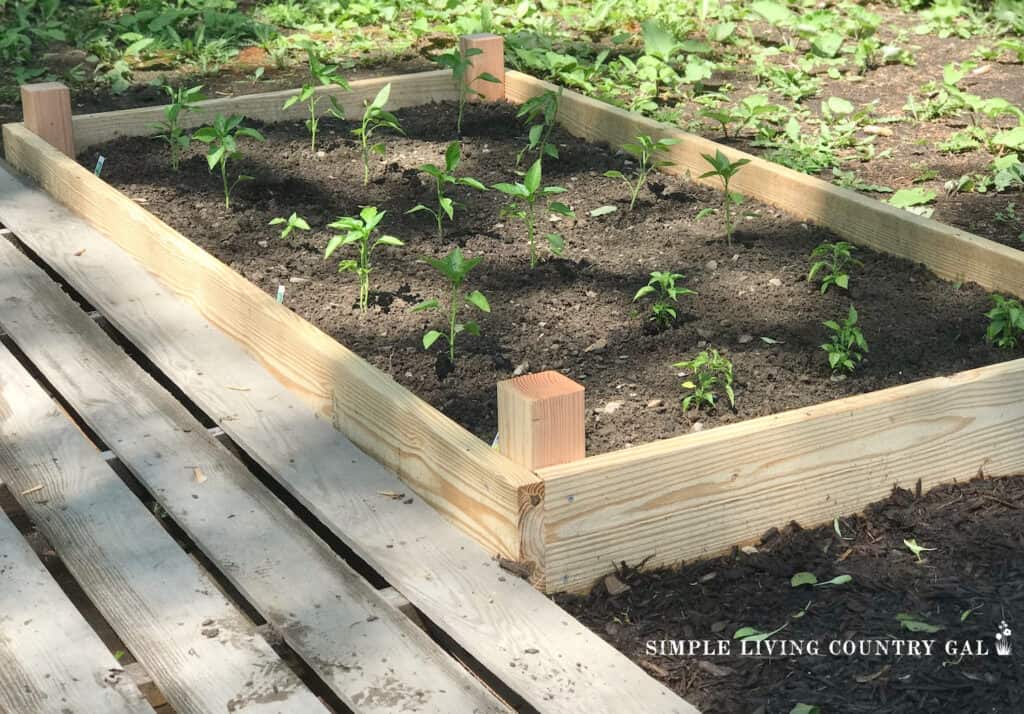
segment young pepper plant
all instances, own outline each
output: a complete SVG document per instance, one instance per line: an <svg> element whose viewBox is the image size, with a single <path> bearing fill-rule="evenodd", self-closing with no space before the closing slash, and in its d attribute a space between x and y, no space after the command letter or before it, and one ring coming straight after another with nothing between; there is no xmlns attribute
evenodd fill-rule
<svg viewBox="0 0 1024 714"><path fill-rule="evenodd" d="M548 141L554 128L557 117L562 88L556 93L549 90L524 102L515 117L531 125L528 134L528 143L517 155L516 164L517 168L525 154L539 149L541 157L546 156L557 159L559 155L556 145Z"/></svg>
<svg viewBox="0 0 1024 714"><path fill-rule="evenodd" d="M413 313L431 310L447 312L447 334L436 330L430 330L423 335L422 341L424 349L428 349L442 337L447 341L449 361L454 365L456 339L460 333L465 332L478 337L480 333L479 325L474 321L459 322L459 310L464 307L473 307L485 313L490 313L490 306L485 296L478 289L464 294L463 285L470 271L482 261L482 256L466 260L457 246L442 259L426 258L426 262L434 268L446 278L449 284L449 299L446 307L437 299L426 300L412 308Z"/></svg>
<svg viewBox="0 0 1024 714"><path fill-rule="evenodd" d="M442 168L432 164L425 164L420 166L420 170L434 179L438 206L436 210L423 204L418 204L406 213L413 213L423 211L430 213L435 219L439 238L444 239L443 219L446 215L449 221L454 221L454 209L457 204L453 199L445 195L445 187L459 185L468 186L479 191L488 191L487 187L478 180L471 177L456 177L454 173L461 160L461 144L457 141L453 141L448 146L445 153L445 166Z"/></svg>
<svg viewBox="0 0 1024 714"><path fill-rule="evenodd" d="M633 299L634 302L648 295L654 295L655 299L651 307L651 313L650 320L656 323L659 328L664 329L677 319L677 312L674 305L680 296L693 295L698 294L690 289L676 286L676 282L683 279L685 275L663 271L655 271L650 274L649 283L638 290Z"/></svg>
<svg viewBox="0 0 1024 714"><path fill-rule="evenodd" d="M372 154L384 155L387 146L382 142L373 142L372 137L378 129L389 128L404 135L404 131L394 115L384 109L390 97L391 83L382 88L371 102L366 103L360 126L352 130L353 134L359 138L361 146L361 152L364 170L364 185L369 184L369 162Z"/></svg>
<svg viewBox="0 0 1024 714"><path fill-rule="evenodd" d="M831 331L830 342L821 345L821 349L827 353L829 365L833 372L845 371L852 372L856 369L857 364L861 362L864 354L869 351L868 344L861 331L857 326L858 314L855 307L851 304L846 319L841 323L830 319L822 324Z"/></svg>
<svg viewBox="0 0 1024 714"><path fill-rule="evenodd" d="M722 355L715 349L702 351L693 360L677 362L673 367L688 372L690 376L681 384L682 389L690 391L683 399L681 405L684 412L694 405L699 409L703 406L714 407L716 403L716 388L721 386L726 395L731 407L735 407L735 397L733 387L733 363Z"/></svg>
<svg viewBox="0 0 1024 714"><path fill-rule="evenodd" d="M296 213L292 212L287 218L281 217L275 217L267 224L272 226L281 225L285 225L280 234L280 239L285 240L295 230L309 231L310 227L307 221Z"/></svg>
<svg viewBox="0 0 1024 714"><path fill-rule="evenodd" d="M990 322L986 331L986 340L1000 349L1015 349L1020 341L1024 336L1024 308L1020 301L997 294L992 294L994 307L985 313Z"/></svg>
<svg viewBox="0 0 1024 714"><path fill-rule="evenodd" d="M307 47L306 51L308 56L309 80L294 94L285 101L282 108L287 109L297 103L302 102L308 104L309 116L305 124L310 133L311 151L316 151L316 140L320 119L317 113L317 106L323 97L316 92L317 87L335 85L347 91L351 89L346 80L338 74L338 67L331 65L325 64L311 47ZM344 118L344 112L336 97L332 96L328 98L331 106L328 113L337 118Z"/></svg>
<svg viewBox="0 0 1024 714"><path fill-rule="evenodd" d="M743 166L749 163L749 159L742 159L732 162L717 149L715 155L702 154L703 158L714 168L701 175L701 179L718 176L723 184L723 214L727 237L727 244L731 246L735 226L733 222L732 211L733 206L739 205L743 199L741 194L730 191L729 186L731 180Z"/></svg>
<svg viewBox="0 0 1024 714"><path fill-rule="evenodd" d="M164 107L164 121L152 124L152 128L161 131L155 136L169 145L171 166L174 171L179 170L181 154L189 147L190 137L181 125L181 119L187 113L195 109L198 102L204 99L201 93L202 85L192 87L175 89L169 86L163 87L171 99L171 104Z"/></svg>
<svg viewBox="0 0 1024 714"><path fill-rule="evenodd" d="M537 211L538 205L554 213L575 219L575 213L565 204L553 201L549 203L547 197L566 192L565 188L557 186L542 186L542 161L538 158L525 174L522 183L498 183L491 187L512 198L512 202L502 209L502 215L521 219L525 223L530 250L530 268L536 267L537 261L536 239L537 225ZM552 253L560 256L564 250L564 241L558 233L549 233L544 236Z"/></svg>
<svg viewBox="0 0 1024 714"><path fill-rule="evenodd" d="M228 162L241 156L238 146L238 138L247 137L261 142L265 141L263 135L255 129L242 126L245 117L237 115L225 116L218 113L211 126L202 127L194 133L192 138L208 145L207 161L211 172L218 167L222 180L226 208L230 209L230 195L236 185L243 181L251 180L251 176L239 175L234 182L229 184L227 169Z"/></svg>
<svg viewBox="0 0 1024 714"><path fill-rule="evenodd" d="M836 243L824 242L818 245L811 253L811 257L820 259L813 263L806 279L811 282L820 272L822 277L820 290L822 294L826 293L830 287L834 285L845 290L849 288L849 271L852 266L862 266L863 262L853 257L853 246L846 241L837 241Z"/></svg>
<svg viewBox="0 0 1024 714"><path fill-rule="evenodd" d="M647 182L649 174L655 169L673 165L673 162L654 159L655 154L665 152L672 146L680 142L679 140L670 138L655 140L646 135L638 135L635 142L627 143L622 146L623 150L635 157L639 163L638 167L630 178L618 170L610 170L603 173L607 177L621 179L628 185L630 193L630 203L629 210L633 210L640 191Z"/></svg>
<svg viewBox="0 0 1024 714"><path fill-rule="evenodd" d="M352 216L341 217L327 227L341 232L329 241L325 251L325 259L329 258L339 247L355 244L358 251L356 259L343 259L338 266L338 272L350 271L356 273L359 283L359 293L358 302L360 310L365 313L368 308L369 290L369 276L372 271L371 258L373 251L379 246L401 247L405 244L395 236L384 235L371 242L372 237L382 219L386 215L386 211L380 212L375 206L366 206L361 211L358 217Z"/></svg>
<svg viewBox="0 0 1024 714"><path fill-rule="evenodd" d="M490 73L483 72L471 77L472 65L470 58L482 54L483 50L479 48L467 48L463 54L457 47L449 52L440 55L435 58L436 63L451 70L458 95L457 131L461 136L461 126L466 102L469 96L482 96L481 92L471 89L472 82L479 80L495 83L501 82Z"/></svg>

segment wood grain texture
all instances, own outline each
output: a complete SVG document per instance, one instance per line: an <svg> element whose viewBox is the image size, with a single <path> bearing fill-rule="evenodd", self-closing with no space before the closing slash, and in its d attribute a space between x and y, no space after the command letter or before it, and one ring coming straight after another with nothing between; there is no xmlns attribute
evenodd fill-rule
<svg viewBox="0 0 1024 714"><path fill-rule="evenodd" d="M432 505L488 549L509 558L519 558L517 488L537 481L535 474L507 460L469 432L267 294L81 166L56 151L19 125L4 125L4 146L8 160L40 183L50 195L86 219L135 258L185 301L197 307L206 319L232 337L289 388L324 415L333 418L336 427L354 443L396 473Z"/></svg>
<svg viewBox="0 0 1024 714"><path fill-rule="evenodd" d="M470 100L497 101L505 99L505 89L504 40L501 36L490 33L477 33L459 36L459 48L463 56L468 49L478 49L482 52L469 58L471 67L467 75L469 89L474 93L469 96ZM499 82L490 82L479 78L485 73L494 77Z"/></svg>
<svg viewBox="0 0 1024 714"><path fill-rule="evenodd" d="M695 178L710 168L702 156L720 151L734 161L743 157L751 161L732 178L729 189L777 207L797 218L823 225L848 241L923 264L943 279L977 283L987 289L1024 296L1024 252L894 207L858 193L658 122L564 89L557 119L572 135L618 147L644 133L656 139L669 137L681 140L668 151L667 159L676 164L663 170ZM506 98L517 104L549 90L558 91L558 86L512 70L506 74ZM702 182L720 189L720 181L715 177Z"/></svg>
<svg viewBox="0 0 1024 714"><path fill-rule="evenodd" d="M75 157L75 143L73 133L70 94L68 87L58 82L40 83L22 85L20 89L24 126L67 156Z"/></svg>
<svg viewBox="0 0 1024 714"><path fill-rule="evenodd" d="M503 571L491 555L450 525L421 498L394 499L388 492L409 492L393 474L358 449L261 366L239 344L212 325L103 236L38 191L14 183L0 171L0 220L66 279L221 426L252 457L419 610L538 711L561 714L635 711L692 713L696 710L649 676L525 582ZM416 436L405 434L414 450Z"/></svg>
<svg viewBox="0 0 1024 714"><path fill-rule="evenodd" d="M924 488L984 473L993 477L1024 473L1024 359L866 394L635 447L540 471L546 488L544 538L549 589L584 590L620 560L635 564L651 555L650 566L713 555L795 520L808 528L855 511L887 495L894 485L911 489L919 478Z"/></svg>
<svg viewBox="0 0 1024 714"><path fill-rule="evenodd" d="M359 120L363 112L363 102L372 99L385 84L392 83L388 108L392 110L458 98L450 70L435 70L421 73L356 80L350 83L351 92L333 86L316 88L317 95L337 98L347 118ZM198 103L196 110L183 114L179 121L184 128L191 129L210 123L217 114L240 114L250 119L268 122L296 121L308 118L308 105L299 103L282 110L283 103L297 90L282 90L272 92L211 99ZM162 105L127 110L79 115L72 118L76 151L123 136L151 136L157 132L152 125L164 120ZM318 103L318 112L326 113L331 105L327 100Z"/></svg>
<svg viewBox="0 0 1024 714"><path fill-rule="evenodd" d="M0 346L0 469L15 498L61 558L82 589L180 714L204 714L223 711L303 714L326 711L258 634L250 621L220 594L214 582L183 552L152 515L102 459L5 347Z"/></svg>
<svg viewBox="0 0 1024 714"><path fill-rule="evenodd" d="M51 576L4 512L0 511L0 711L15 714L50 714L58 712L69 714L141 714L152 711L130 678Z"/></svg>
<svg viewBox="0 0 1024 714"><path fill-rule="evenodd" d="M501 381L497 385L499 452L515 462L531 470L582 459L585 455L584 386L556 371L548 370Z"/></svg>
<svg viewBox="0 0 1024 714"><path fill-rule="evenodd" d="M123 352L48 276L6 240L0 240L0 326L124 465L138 479L226 577L336 694L355 712L493 712L508 711L482 685L339 558L192 417L185 408Z"/></svg>

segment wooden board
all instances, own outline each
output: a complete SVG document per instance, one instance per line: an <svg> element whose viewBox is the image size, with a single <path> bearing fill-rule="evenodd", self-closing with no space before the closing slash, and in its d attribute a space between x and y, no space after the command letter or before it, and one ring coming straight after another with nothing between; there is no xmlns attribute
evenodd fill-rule
<svg viewBox="0 0 1024 714"><path fill-rule="evenodd" d="M731 179L730 189L777 207L800 220L809 220L828 228L848 241L924 264L943 279L977 283L985 288L1024 297L1024 252L894 207L858 193L656 121L565 89L562 96L558 114L559 123L575 136L618 147L644 133L656 138L672 137L681 140L667 153L675 165L664 170L671 173L698 176L711 168L701 155L720 151L734 161L742 157L751 161ZM517 104L549 90L558 91L558 86L513 70L506 74L506 98ZM703 181L717 188L722 188L717 177Z"/></svg>
<svg viewBox="0 0 1024 714"><path fill-rule="evenodd" d="M0 470L16 499L129 650L142 663L178 714L204 714L223 711L303 714L326 711L258 634L250 621L220 594L214 582L186 555L5 347L0 346Z"/></svg>
<svg viewBox="0 0 1024 714"><path fill-rule="evenodd" d="M349 119L358 121L363 112L363 102L372 99L385 84L392 83L388 109L396 109L439 101L454 100L458 97L450 70L435 70L421 73L365 79L350 82L351 92L334 86L317 88L317 94L325 98L316 106L319 113L325 113L331 106L327 98L335 97ZM269 122L302 120L308 118L308 104L298 103L287 109L282 109L283 103L297 90L283 90L271 92L212 99L198 103L196 110L183 114L179 121L184 128L191 129L210 123L217 114L240 114L250 119ZM75 146L78 152L121 136L150 136L158 132L152 126L164 119L164 106L155 106L112 112L77 115L72 118Z"/></svg>
<svg viewBox="0 0 1024 714"><path fill-rule="evenodd" d="M810 527L856 511L887 495L894 485L912 489L919 478L925 489L954 479L967 480L977 475L1004 476L1024 473L1024 360L1017 360L739 423L606 454L539 471L545 482L544 542L549 583L560 589L584 589L621 559L635 564L651 555L650 566L715 555L736 544L752 541L771 527L781 527L793 520Z"/></svg>
<svg viewBox="0 0 1024 714"><path fill-rule="evenodd" d="M491 712L507 710L475 679L347 565L282 504L176 400L128 357L45 273L7 241L0 239L0 325L41 373L241 593L344 702L357 712Z"/></svg>
<svg viewBox="0 0 1024 714"><path fill-rule="evenodd" d="M118 662L67 597L5 514L0 510L0 711L15 714L48 714L60 711L69 714L140 714L153 711Z"/></svg>
<svg viewBox="0 0 1024 714"><path fill-rule="evenodd" d="M446 517L492 551L509 558L519 558L518 488L538 481L534 473L507 460L469 432L283 305L81 166L58 152L20 125L4 125L4 147L9 161L42 184L48 193L85 218L133 256L181 298L198 308L207 320L237 341L282 383L327 417L354 443L396 473Z"/></svg>
<svg viewBox="0 0 1024 714"><path fill-rule="evenodd" d="M503 571L485 550L447 524L426 502L412 495L392 473L359 450L262 368L237 342L215 328L114 245L50 199L0 172L0 220L66 279L221 426L250 455L415 606L514 691L541 712L692 712L696 711L526 583ZM407 498L393 499L391 493L405 493Z"/></svg>

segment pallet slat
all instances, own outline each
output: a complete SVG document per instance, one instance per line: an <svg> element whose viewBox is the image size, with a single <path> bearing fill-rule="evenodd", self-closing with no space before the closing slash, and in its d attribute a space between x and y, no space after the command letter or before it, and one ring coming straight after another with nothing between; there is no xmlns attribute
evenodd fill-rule
<svg viewBox="0 0 1024 714"><path fill-rule="evenodd" d="M21 714L48 714L59 711L69 714L141 714L152 711L134 684L54 580L4 512L0 510L0 711Z"/></svg>
<svg viewBox="0 0 1024 714"><path fill-rule="evenodd" d="M248 469L215 440L185 408L129 358L52 280L9 242L0 239L0 325L42 374L235 586L349 707L358 712L486 712L507 711L487 690L337 556L249 473Z"/></svg>
<svg viewBox="0 0 1024 714"><path fill-rule="evenodd" d="M132 653L145 666L178 714L232 711L304 714L326 710L258 635L253 625L218 593L217 587L178 546L4 346L0 346L0 471L21 506L52 545L73 576Z"/></svg>
<svg viewBox="0 0 1024 714"><path fill-rule="evenodd" d="M676 165L664 168L665 172L696 177L711 168L701 156L720 151L733 161L744 157L750 161L731 181L729 189L776 207L801 220L809 220L826 227L851 242L924 264L942 279L974 282L985 288L1024 296L1024 252L922 217L780 165L565 89L559 107L558 122L574 136L619 147L642 133L657 138L673 137L681 141L668 151L668 158ZM506 74L506 98L518 104L545 91L559 91L556 85L513 70ZM720 190L717 177L702 181Z"/></svg>
<svg viewBox="0 0 1024 714"><path fill-rule="evenodd" d="M5 155L17 168L38 180L49 194L79 214L152 271L179 297L196 307L208 321L231 336L272 373L322 414L333 417L336 425L351 441L396 473L447 518L490 549L512 559L519 558L519 488L537 483L535 474L498 454L474 435L283 305L81 166L61 154L18 123L3 126Z"/></svg>
<svg viewBox="0 0 1024 714"><path fill-rule="evenodd" d="M477 544L447 525L431 507L418 498L411 503L388 497L385 492L405 490L392 473L362 453L265 370L232 339L216 329L104 237L48 197L0 173L0 219L102 313L219 424L247 452L413 604L487 668L541 712L693 712L697 711L524 582L505 573Z"/></svg>

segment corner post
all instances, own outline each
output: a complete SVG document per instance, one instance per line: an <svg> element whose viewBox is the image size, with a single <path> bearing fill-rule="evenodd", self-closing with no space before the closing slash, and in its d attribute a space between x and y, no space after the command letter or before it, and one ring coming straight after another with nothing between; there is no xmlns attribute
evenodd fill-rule
<svg viewBox="0 0 1024 714"><path fill-rule="evenodd" d="M469 89L476 93L472 98L478 98L485 101L500 101L505 99L504 39L500 36L489 32L459 36L459 49L464 55L468 49L477 49L481 52L469 58L470 68L467 76ZM479 78L482 73L490 74L499 82L491 82Z"/></svg>
<svg viewBox="0 0 1024 714"><path fill-rule="evenodd" d="M546 371L499 382L497 386L498 402L498 444L500 453L526 468L533 470L583 459L585 455L584 386L555 371Z"/></svg>
<svg viewBox="0 0 1024 714"><path fill-rule="evenodd" d="M75 158L75 147L72 120L70 94L68 87L58 82L47 82L20 86L24 124L28 129L71 158Z"/></svg>

